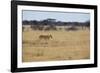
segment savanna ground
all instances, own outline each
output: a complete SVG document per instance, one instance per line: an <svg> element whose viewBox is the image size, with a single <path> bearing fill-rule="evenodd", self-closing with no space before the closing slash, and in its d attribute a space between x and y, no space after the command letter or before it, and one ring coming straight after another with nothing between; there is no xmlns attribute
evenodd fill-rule
<svg viewBox="0 0 100 73"><path fill-rule="evenodd" d="M74 60L85 59L89 59L90 57L90 33L89 29L84 29L86 30L79 29L81 30L73 31L68 31L62 30L52 31L54 30L46 31L32 30L24 31L23 34L23 41L22 45L23 43L22 54L22 61L25 62L30 62L45 61L49 61L64 60ZM41 35L44 35L47 34L45 35L49 34L47 35L51 34L53 38L48 39L48 40L43 39L39 39L40 34Z"/></svg>

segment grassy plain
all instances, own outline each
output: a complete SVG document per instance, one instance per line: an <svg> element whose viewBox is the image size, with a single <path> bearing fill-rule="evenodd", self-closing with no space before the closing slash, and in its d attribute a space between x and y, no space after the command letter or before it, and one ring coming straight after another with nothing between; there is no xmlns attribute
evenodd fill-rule
<svg viewBox="0 0 100 73"><path fill-rule="evenodd" d="M23 62L28 62L43 61L47 61L62 60L74 60L85 59L89 59L90 57L90 33L89 29L84 30L70 31L61 30L53 31L54 30L48 31L43 31L35 30L37 31L31 30L27 31L23 31L23 41L22 45L23 43L22 54L22 58ZM39 36L42 35L48 35L51 34L53 38L48 40L43 39L39 39Z"/></svg>

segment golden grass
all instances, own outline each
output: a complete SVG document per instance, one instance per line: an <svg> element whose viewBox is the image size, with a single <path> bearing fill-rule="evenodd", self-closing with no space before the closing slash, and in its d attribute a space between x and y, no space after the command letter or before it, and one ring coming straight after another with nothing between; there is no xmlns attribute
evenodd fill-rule
<svg viewBox="0 0 100 73"><path fill-rule="evenodd" d="M87 28L86 30L70 31L59 30L57 31L34 31L32 30L28 31L24 31L23 34L23 41L22 58L23 62L27 62L42 61L47 61L62 60L74 60L85 59L89 59L90 57L90 32ZM44 39L40 40L39 38L39 34L40 36L41 34L43 35L45 34L49 34L47 35L51 34L53 38L48 40L42 40Z"/></svg>

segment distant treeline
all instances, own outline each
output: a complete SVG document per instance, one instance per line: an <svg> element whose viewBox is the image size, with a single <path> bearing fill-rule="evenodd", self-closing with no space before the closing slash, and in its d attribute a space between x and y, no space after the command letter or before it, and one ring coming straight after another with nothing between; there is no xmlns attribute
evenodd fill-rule
<svg viewBox="0 0 100 73"><path fill-rule="evenodd" d="M56 19L47 19L39 21L35 20L31 20L29 21L25 20L22 22L24 26L25 25L48 25L51 26L49 25L62 26L85 26L89 27L90 25L90 21L82 22L66 22L60 21L56 21Z"/></svg>
<svg viewBox="0 0 100 73"><path fill-rule="evenodd" d="M82 27L86 27L89 28L90 26L90 21L82 22L68 22L58 21L55 19L51 19L50 18L43 20L39 21L35 20L28 21L26 20L22 21L22 24L25 25L30 25L32 29L37 30L43 30L44 28L44 26L49 26L44 29L47 30L51 30L49 29L53 30L56 30L57 29L56 26L72 26L73 28L72 29L76 27L76 26L84 28Z"/></svg>

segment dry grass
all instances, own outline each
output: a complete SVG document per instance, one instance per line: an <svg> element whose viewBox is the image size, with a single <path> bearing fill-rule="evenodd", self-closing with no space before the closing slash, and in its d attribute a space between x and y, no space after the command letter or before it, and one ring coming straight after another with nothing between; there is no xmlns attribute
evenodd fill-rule
<svg viewBox="0 0 100 73"><path fill-rule="evenodd" d="M23 60L22 58L23 62L26 62L41 61L46 61L53 60L51 61L58 60L74 60L85 59L89 59L90 57L90 32L87 28L86 30L70 31L59 30L57 31L31 31L33 30L25 31L23 33L23 48L22 50L23 54L22 53ZM40 40L39 38L39 34L40 35L42 34L49 34L47 35L51 34L53 38L48 40L42 40L44 39Z"/></svg>

